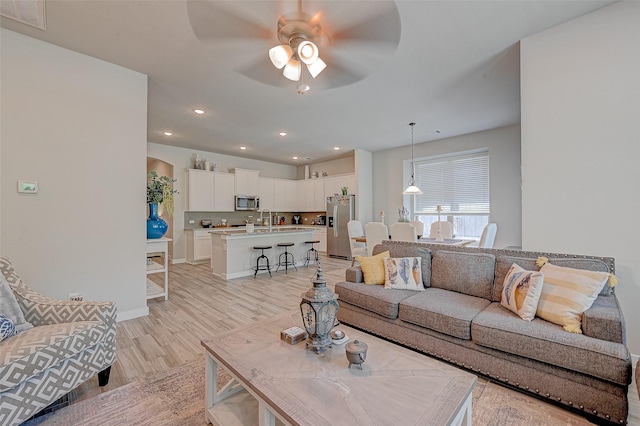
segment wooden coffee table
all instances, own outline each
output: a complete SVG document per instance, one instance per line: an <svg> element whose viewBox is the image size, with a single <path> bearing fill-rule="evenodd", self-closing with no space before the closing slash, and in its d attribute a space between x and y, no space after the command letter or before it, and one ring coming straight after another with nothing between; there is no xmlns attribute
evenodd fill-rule
<svg viewBox="0 0 640 426"><path fill-rule="evenodd" d="M350 340L359 339L368 345L367 358L362 370L350 367L345 354L345 343L333 346L320 355L305 348L305 341L292 346L280 339L280 331L295 325L303 327L299 311L274 317L202 341L206 356L206 420L216 425L354 425L471 425L471 406L472 390L478 381L476 376L421 354L343 325L337 327L348 335ZM220 391L216 392L218 364L228 372L232 378Z"/></svg>

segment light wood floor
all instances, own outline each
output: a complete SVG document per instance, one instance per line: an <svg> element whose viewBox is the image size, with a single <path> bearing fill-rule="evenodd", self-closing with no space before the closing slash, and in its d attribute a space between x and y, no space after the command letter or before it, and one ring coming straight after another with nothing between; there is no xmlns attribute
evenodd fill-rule
<svg viewBox="0 0 640 426"><path fill-rule="evenodd" d="M134 381L140 377L167 370L201 357L204 352L199 341L214 334L298 308L302 293L308 290L315 275L315 266L298 268L297 272L290 269L286 275L282 269L269 278L268 274L260 274L255 280L251 277L229 280L221 279L213 276L208 265L170 264L169 283L169 301L160 298L148 300L150 316L119 322L117 330L117 359L112 368L109 384L101 389L98 385L97 377L80 386L69 395L72 403L112 390ZM351 265L348 261L321 256L321 262L325 278L331 289L336 282L343 280L345 268ZM629 391L630 415L628 421L630 425L640 425L640 402L634 382ZM549 405L549 411L558 409Z"/></svg>

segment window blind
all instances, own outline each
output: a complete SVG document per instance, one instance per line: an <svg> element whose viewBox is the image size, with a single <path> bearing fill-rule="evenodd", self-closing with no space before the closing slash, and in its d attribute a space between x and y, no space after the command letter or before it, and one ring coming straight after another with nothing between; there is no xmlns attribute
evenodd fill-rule
<svg viewBox="0 0 640 426"><path fill-rule="evenodd" d="M436 206L440 205L444 214L490 214L489 169L489 154L487 149L480 152L427 159L415 162L415 176L416 184L424 193L415 196L414 205L414 214L427 213L431 214L436 212Z"/></svg>

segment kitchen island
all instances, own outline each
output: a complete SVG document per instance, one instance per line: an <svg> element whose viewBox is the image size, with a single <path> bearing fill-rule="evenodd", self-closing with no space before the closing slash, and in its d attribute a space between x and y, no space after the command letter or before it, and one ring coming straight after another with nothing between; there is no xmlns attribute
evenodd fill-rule
<svg viewBox="0 0 640 426"><path fill-rule="evenodd" d="M306 252L311 247L304 242L313 239L313 229L306 227L293 227L289 226L282 228L275 226L270 230L266 228L255 228L254 232L250 233L243 229L210 230L212 248L211 265L212 273L226 279L231 279L253 275L256 259L260 254L260 250L254 250L253 247L259 245L272 245L271 250L265 250L265 254L268 258L273 272L277 267L278 260L280 253L284 252L284 247L277 247L278 243L290 242L295 244L287 249L294 257L296 266L303 266L306 258ZM267 273L266 269L258 273ZM284 266L279 270L284 271Z"/></svg>

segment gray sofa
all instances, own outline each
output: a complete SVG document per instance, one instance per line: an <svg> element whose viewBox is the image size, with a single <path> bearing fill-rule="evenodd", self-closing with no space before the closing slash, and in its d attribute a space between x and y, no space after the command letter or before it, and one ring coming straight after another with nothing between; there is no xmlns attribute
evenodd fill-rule
<svg viewBox="0 0 640 426"><path fill-rule="evenodd" d="M346 281L337 283L335 288L340 304L338 315L340 321L441 359L519 390L570 408L599 423L626 424L628 413L627 390L632 378L631 356L626 346L624 319L614 292L606 285L590 309L583 314L582 323L583 334L569 333L559 326L536 317L533 321L524 321L500 304L503 281L511 265L515 263L528 270L537 270L535 262L539 256L548 257L551 264L614 273L614 258L505 250L470 248L431 244L386 241L374 248L373 255L388 250L391 257L422 256L422 274L427 291L391 290L379 285L364 285L361 267L355 266L346 270Z"/></svg>

